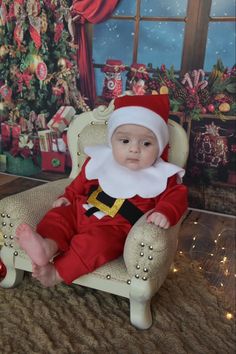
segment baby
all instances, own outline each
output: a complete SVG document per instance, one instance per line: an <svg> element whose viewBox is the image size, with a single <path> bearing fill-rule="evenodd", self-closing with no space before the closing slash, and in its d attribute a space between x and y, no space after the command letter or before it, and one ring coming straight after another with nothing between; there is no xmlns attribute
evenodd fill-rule
<svg viewBox="0 0 236 354"><path fill-rule="evenodd" d="M88 157L79 174L65 190L64 194L55 201L51 210L49 210L37 226L36 231L26 224L19 225L16 231L16 240L29 256L32 262L33 277L37 278L44 286L52 286L62 281L69 284L79 277L122 255L124 244L128 233L134 223L145 213L153 209L147 217L147 221L165 229L177 223L187 208L187 188L180 182L185 170L177 166L166 162L168 143L168 128L167 123L169 112L169 101L167 95L155 95L151 96L125 96L115 99L115 108L108 121L108 144L85 148Z"/></svg>

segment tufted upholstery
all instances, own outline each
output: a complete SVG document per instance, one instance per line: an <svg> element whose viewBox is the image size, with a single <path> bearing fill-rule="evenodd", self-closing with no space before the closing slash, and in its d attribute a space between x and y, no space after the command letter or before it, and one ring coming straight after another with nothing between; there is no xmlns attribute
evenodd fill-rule
<svg viewBox="0 0 236 354"><path fill-rule="evenodd" d="M150 327L152 323L152 319L150 307L151 298L155 294L166 278L176 252L178 231L181 221L174 227L164 230L145 222L145 214L132 228L126 240L123 256L99 268L92 273L76 279L73 283L90 287L126 297L130 299L130 320L137 327L143 329ZM14 242L14 235L16 226L25 221L34 227L51 206L56 197L62 193L64 189L78 173L86 157L83 150L85 146L104 142L106 138L106 122L114 107L111 103L109 107L101 106L91 112L87 112L75 117L71 123L68 132L68 144L72 159L72 170L69 178L51 182L45 184L3 199L0 202L1 231L3 235L3 245L0 256L7 268L7 275L0 283L1 287L9 288L17 285L23 278L24 271L31 272L31 263L27 256ZM170 141L170 161L184 167L188 154L188 142L186 134L182 127L173 121L169 121Z"/></svg>

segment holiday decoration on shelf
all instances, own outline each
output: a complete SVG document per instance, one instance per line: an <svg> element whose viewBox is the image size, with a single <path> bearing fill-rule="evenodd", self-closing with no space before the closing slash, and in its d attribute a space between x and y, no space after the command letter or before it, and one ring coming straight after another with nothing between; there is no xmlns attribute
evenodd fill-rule
<svg viewBox="0 0 236 354"><path fill-rule="evenodd" d="M126 88L128 94L142 95L145 94L146 90L146 83L149 79L149 75L146 68L146 65L142 64L137 64L135 63L131 65L130 69L127 73Z"/></svg>
<svg viewBox="0 0 236 354"><path fill-rule="evenodd" d="M208 167L217 167L226 165L229 161L228 138L227 134L223 134L222 130L218 125L217 127L213 121L211 124L206 124L203 132L199 130L195 132L195 136L194 138L192 151L193 157L196 163L202 164Z"/></svg>
<svg viewBox="0 0 236 354"><path fill-rule="evenodd" d="M236 112L236 104L235 100L236 90L236 68L235 64L232 68L225 68L220 58L214 66L208 77L202 69L195 70L188 72L182 77L178 77L175 72L173 65L169 70L163 65L152 72L146 85L146 92L150 94L159 94L168 93L170 98L171 110L175 112L183 112L192 119L200 120L201 115L213 113L223 119L225 115L234 115Z"/></svg>
<svg viewBox="0 0 236 354"><path fill-rule="evenodd" d="M125 70L125 66L123 65L122 61L118 60L110 60L110 59L106 61L106 65L102 68L102 72L104 72L105 76L103 86L103 90L102 94L103 98L107 101L109 101L122 94L123 89L122 88L122 80L121 73Z"/></svg>

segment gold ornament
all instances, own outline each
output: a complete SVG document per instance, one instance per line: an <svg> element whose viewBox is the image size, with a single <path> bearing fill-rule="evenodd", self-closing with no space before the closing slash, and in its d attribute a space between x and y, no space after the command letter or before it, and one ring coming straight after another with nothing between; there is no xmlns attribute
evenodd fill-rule
<svg viewBox="0 0 236 354"><path fill-rule="evenodd" d="M160 90L160 94L168 94L169 92L169 90L167 86L161 86Z"/></svg>
<svg viewBox="0 0 236 354"><path fill-rule="evenodd" d="M9 107L10 107L8 103L6 102L2 102L1 100L0 105L0 120L3 119L8 119L9 115Z"/></svg>
<svg viewBox="0 0 236 354"><path fill-rule="evenodd" d="M221 103L219 107L219 111L223 113L226 113L230 111L230 107L229 103L228 103L224 102L226 103Z"/></svg>
<svg viewBox="0 0 236 354"><path fill-rule="evenodd" d="M40 62L42 62L42 58L38 55L35 54L31 55L29 67L28 65L28 68L31 73L35 73L37 67Z"/></svg>
<svg viewBox="0 0 236 354"><path fill-rule="evenodd" d="M0 111L5 111L6 107L6 103L4 102L0 102Z"/></svg>
<svg viewBox="0 0 236 354"><path fill-rule="evenodd" d="M0 17L0 35L4 33L4 30L2 29L3 25L2 19Z"/></svg>
<svg viewBox="0 0 236 354"><path fill-rule="evenodd" d="M66 68L66 62L65 58L60 58L57 63L59 69L62 70Z"/></svg>
<svg viewBox="0 0 236 354"><path fill-rule="evenodd" d="M7 46L6 45L2 45L0 48L0 58L2 58L8 54L9 52L9 50Z"/></svg>
<svg viewBox="0 0 236 354"><path fill-rule="evenodd" d="M225 94L219 93L221 94L217 94L214 98L217 102L218 101L222 100L226 97Z"/></svg>
<svg viewBox="0 0 236 354"><path fill-rule="evenodd" d="M42 11L41 20L41 33L46 33L48 26L47 16L45 12L46 11Z"/></svg>

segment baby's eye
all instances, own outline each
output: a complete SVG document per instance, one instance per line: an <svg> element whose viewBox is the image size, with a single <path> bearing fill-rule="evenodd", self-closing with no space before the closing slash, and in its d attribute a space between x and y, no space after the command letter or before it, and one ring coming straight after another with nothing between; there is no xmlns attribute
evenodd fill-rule
<svg viewBox="0 0 236 354"><path fill-rule="evenodd" d="M144 140L143 145L147 147L151 145L151 142L147 141L145 141Z"/></svg>
<svg viewBox="0 0 236 354"><path fill-rule="evenodd" d="M128 144L129 143L129 139L121 139L122 143L124 144Z"/></svg>

